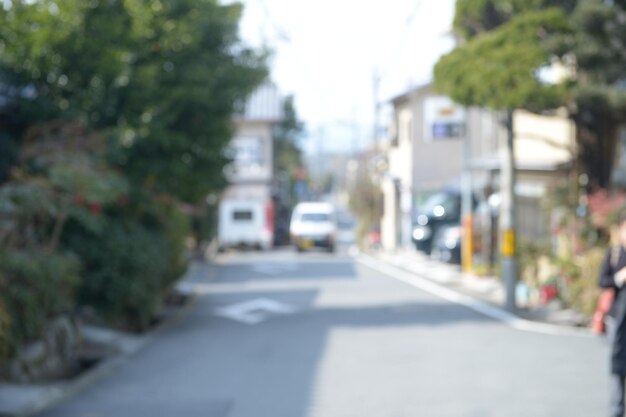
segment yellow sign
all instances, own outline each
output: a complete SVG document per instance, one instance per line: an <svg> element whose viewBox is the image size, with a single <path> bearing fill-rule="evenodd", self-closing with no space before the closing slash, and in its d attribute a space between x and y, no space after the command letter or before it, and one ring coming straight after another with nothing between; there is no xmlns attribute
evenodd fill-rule
<svg viewBox="0 0 626 417"><path fill-rule="evenodd" d="M515 255L516 251L515 233L514 230L508 229L503 232L502 238L501 253L505 257L511 257Z"/></svg>
<svg viewBox="0 0 626 417"><path fill-rule="evenodd" d="M462 250L462 272L471 272L473 265L473 254L474 250L473 245L473 217L470 213L464 217L463 221Z"/></svg>
<svg viewBox="0 0 626 417"><path fill-rule="evenodd" d="M453 107L441 107L438 112L440 116L451 116L455 114L456 113L456 109Z"/></svg>

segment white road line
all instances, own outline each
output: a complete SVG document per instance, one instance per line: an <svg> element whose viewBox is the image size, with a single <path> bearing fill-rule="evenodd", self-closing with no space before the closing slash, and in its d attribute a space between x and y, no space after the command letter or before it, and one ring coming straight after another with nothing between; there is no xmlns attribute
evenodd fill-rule
<svg viewBox="0 0 626 417"><path fill-rule="evenodd" d="M359 263L371 269L384 274L419 289L451 302L462 305L485 316L501 322L515 329L528 332L557 336L597 337L587 329L580 329L544 323L540 323L520 318L507 311L445 287L399 268L385 263L369 255L361 254L357 259Z"/></svg>

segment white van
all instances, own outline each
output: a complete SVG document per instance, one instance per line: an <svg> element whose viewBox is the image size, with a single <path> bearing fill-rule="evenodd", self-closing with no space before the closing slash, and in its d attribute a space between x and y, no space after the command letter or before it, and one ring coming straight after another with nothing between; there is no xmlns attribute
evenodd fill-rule
<svg viewBox="0 0 626 417"><path fill-rule="evenodd" d="M251 200L225 200L221 201L219 206L218 239L219 247L221 250L234 247L252 247L265 250L270 249L273 245L273 207L270 200Z"/></svg>
<svg viewBox="0 0 626 417"><path fill-rule="evenodd" d="M291 219L290 228L290 235L291 241L298 251L302 251L310 249L314 247L321 247L330 252L335 251L336 241L336 233L337 229L336 224L335 211L333 205L329 203L317 202L308 202L304 203L300 203L294 208Z"/></svg>

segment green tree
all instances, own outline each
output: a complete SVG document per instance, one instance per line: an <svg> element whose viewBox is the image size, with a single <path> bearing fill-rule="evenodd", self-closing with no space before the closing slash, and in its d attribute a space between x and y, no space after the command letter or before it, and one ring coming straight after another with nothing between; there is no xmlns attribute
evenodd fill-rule
<svg viewBox="0 0 626 417"><path fill-rule="evenodd" d="M380 174L376 166L380 160L373 151L368 151L359 155L356 160L353 160L349 163L355 165L350 169L349 188L349 207L352 213L354 213L358 219L357 239L361 244L365 244L368 233L375 231L380 231L380 224L383 213L383 197L380 185Z"/></svg>
<svg viewBox="0 0 626 417"><path fill-rule="evenodd" d="M590 187L605 187L609 185L619 125L626 120L626 94L624 83L626 25L622 23L626 17L626 3L622 1L578 0L458 0L454 24L460 45L440 60L435 69L435 85L462 104L492 107L497 109L518 108L540 111L566 106L576 124L579 156L585 171L590 179ZM540 71L556 62L572 69L572 78L558 85L548 85L540 78Z"/></svg>
<svg viewBox="0 0 626 417"><path fill-rule="evenodd" d="M291 206L294 199L294 183L296 179L297 170L302 166L302 151L299 143L304 129L304 125L299 119L295 108L293 96L287 96L283 103L283 117L280 123L275 126L273 134L274 168L275 178L281 182L277 185L281 188L280 192L286 196L284 203L288 206Z"/></svg>
<svg viewBox="0 0 626 417"><path fill-rule="evenodd" d="M41 0L36 2L15 0L0 10L0 77L3 81L4 91L15 103L15 117L25 126L58 119L80 120L95 130L107 132L111 140L111 162L125 172L136 186L173 195L185 201L196 202L208 192L223 185L222 168L227 161L221 151L232 135L231 116L249 93L266 77L265 54L245 47L238 38L238 24L242 10L241 4L222 5L216 0Z"/></svg>
<svg viewBox="0 0 626 417"><path fill-rule="evenodd" d="M503 249L501 253L502 276L506 289L506 308L515 309L515 290L518 278L515 238L516 233L514 196L515 182L512 110L518 108L540 111L560 106L565 100L567 87L563 85L550 85L543 82L540 76L541 69L549 66L556 55L553 38L569 32L569 21L563 8L549 7L548 1L532 0L526 5L518 1L495 1L460 0L456 9L468 14L471 18L455 17L455 23L459 25L471 24L458 32L468 39L439 61L435 69L435 84L458 102L467 106L489 107L498 110L507 110L506 125L508 133L505 159L501 168L501 192L502 200L499 221Z"/></svg>
<svg viewBox="0 0 626 417"><path fill-rule="evenodd" d="M571 16L572 26L575 30L571 37L565 39L564 45L572 55L576 64L576 82L570 107L577 129L577 135L581 160L590 179L590 188L610 186L611 175L615 159L615 151L620 125L626 122L626 51L626 1L614 1L586 0L579 1L575 11Z"/></svg>
<svg viewBox="0 0 626 417"><path fill-rule="evenodd" d="M305 126L298 118L294 103L294 96L287 96L283 103L283 120L275 127L273 136L274 142L274 151L275 155L274 162L276 171L285 171L289 172L301 164L301 151L299 141Z"/></svg>
<svg viewBox="0 0 626 417"><path fill-rule="evenodd" d="M544 10L525 12L510 19L507 23L470 38L441 59L435 67L435 83L438 88L447 93L456 101L467 106L482 106L497 109L524 108L535 111L552 108L562 103L566 91L563 85L548 85L542 82L538 75L539 70L550 63L553 53L551 49L552 44L547 41L550 37L568 31L568 22L564 11L554 8ZM459 2L459 9L464 2Z"/></svg>

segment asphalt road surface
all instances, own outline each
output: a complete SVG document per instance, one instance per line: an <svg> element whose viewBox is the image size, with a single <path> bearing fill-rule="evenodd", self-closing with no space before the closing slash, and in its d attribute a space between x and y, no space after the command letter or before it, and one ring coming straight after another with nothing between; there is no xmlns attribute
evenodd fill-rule
<svg viewBox="0 0 626 417"><path fill-rule="evenodd" d="M459 305L448 302L372 270L345 254L304 253L287 250L264 253L227 253L210 265L196 266L189 283L200 296L190 314L179 324L164 332L123 367L62 405L43 414L48 417L145 417L162 416L217 417L591 417L607 415L608 346L599 339L570 336L553 336L515 330Z"/></svg>

